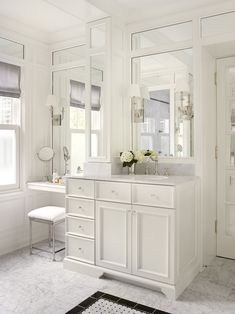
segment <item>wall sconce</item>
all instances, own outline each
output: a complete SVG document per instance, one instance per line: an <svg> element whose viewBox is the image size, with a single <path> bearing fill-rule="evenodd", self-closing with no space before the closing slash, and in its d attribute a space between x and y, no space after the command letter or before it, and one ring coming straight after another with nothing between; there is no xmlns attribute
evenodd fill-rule
<svg viewBox="0 0 235 314"><path fill-rule="evenodd" d="M146 99L150 99L148 88L145 86L141 86L141 87L137 84L132 84L130 87L130 91L129 93L131 98L132 110L132 121L136 123L140 123L144 122L144 100Z"/></svg>
<svg viewBox="0 0 235 314"><path fill-rule="evenodd" d="M51 94L47 96L46 105L49 109L51 114L52 125L55 126L61 126L62 122L62 121L64 118L64 106L61 107L61 112L58 114L54 114L54 109L56 108L60 108L58 104L58 102L56 96L52 94Z"/></svg>

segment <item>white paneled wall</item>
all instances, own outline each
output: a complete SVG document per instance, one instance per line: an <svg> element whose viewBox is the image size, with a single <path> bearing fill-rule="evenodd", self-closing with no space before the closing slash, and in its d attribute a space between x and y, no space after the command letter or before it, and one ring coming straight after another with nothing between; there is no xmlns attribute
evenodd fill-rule
<svg viewBox="0 0 235 314"><path fill-rule="evenodd" d="M38 159L36 154L39 148L46 145L50 145L50 116L48 108L45 107L45 101L47 96L50 91L50 68L48 46L39 42L33 41L12 31L0 30L0 36L15 40L25 45L25 61L19 63L22 67L22 76L21 80L22 90L22 119L21 136L20 140L21 144L21 187L19 191L10 193L0 194L0 255L28 245L28 221L27 214L31 209L50 204L50 194L39 192L28 192L25 185L26 181L41 179L42 175L45 171L45 165ZM34 234L36 240L44 238L47 234L46 226L39 225L35 225ZM7 63L8 57L4 58Z"/></svg>
<svg viewBox="0 0 235 314"><path fill-rule="evenodd" d="M10 252L17 249L28 245L29 233L27 213L30 210L37 207L47 205L50 199L50 195L47 193L35 193L34 195L30 195L25 192L16 193L14 196L5 196L4 198L0 197L0 213L1 217L0 222L0 255ZM35 225L34 230L34 240L38 241L45 238L46 230L45 225Z"/></svg>

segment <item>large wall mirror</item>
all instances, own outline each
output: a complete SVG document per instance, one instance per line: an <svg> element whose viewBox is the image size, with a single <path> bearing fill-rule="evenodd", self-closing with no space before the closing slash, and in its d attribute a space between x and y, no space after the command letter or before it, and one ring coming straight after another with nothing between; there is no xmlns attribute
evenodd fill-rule
<svg viewBox="0 0 235 314"><path fill-rule="evenodd" d="M103 131L104 131L103 123L104 121L104 80L105 72L104 74L105 60L105 54L100 54L91 56L90 61L91 66L90 69L91 85L90 92L90 105L91 127L91 138L90 157L95 158L99 157L104 156L105 152Z"/></svg>
<svg viewBox="0 0 235 314"><path fill-rule="evenodd" d="M53 164L53 169L62 175L66 172L76 173L83 169L83 164L85 160L85 80L85 66L80 66L72 68L56 71L53 72L53 92L57 99L58 105L54 112L55 116L61 114L63 112L60 123L53 123L53 147L55 151L55 156Z"/></svg>
<svg viewBox="0 0 235 314"><path fill-rule="evenodd" d="M90 157L96 158L104 155L105 150L103 136L104 93L103 89L104 79L104 74L105 54L98 54L91 57L90 66L90 76L91 80L90 91L90 106L85 106L86 100L86 66L84 65L67 68L54 70L52 74L53 88L53 93L56 97L57 105L54 109L53 134L53 148L55 152L55 157L53 161L53 170L61 174L65 174L67 172L75 174L83 170L84 164L86 160L86 123L87 111L90 116L91 135L90 148ZM65 59L64 53L59 54ZM57 55L56 62L60 64Z"/></svg>
<svg viewBox="0 0 235 314"><path fill-rule="evenodd" d="M132 86L135 86L136 94L132 94L132 135L133 149L153 149L157 151L160 156L169 157L193 157L194 153L194 121L193 98L193 57L192 48L164 53L144 56L132 58Z"/></svg>

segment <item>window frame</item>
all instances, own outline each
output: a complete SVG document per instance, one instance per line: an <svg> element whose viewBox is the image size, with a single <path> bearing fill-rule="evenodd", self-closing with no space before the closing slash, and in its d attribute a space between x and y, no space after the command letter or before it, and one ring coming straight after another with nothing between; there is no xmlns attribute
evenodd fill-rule
<svg viewBox="0 0 235 314"><path fill-rule="evenodd" d="M11 130L15 131L16 152L16 175L16 182L13 184L0 185L0 192L4 192L19 189L20 187L20 127L19 125L5 124L0 124L0 130Z"/></svg>
<svg viewBox="0 0 235 314"><path fill-rule="evenodd" d="M20 86L21 90L20 100L19 117L19 124L0 124L0 128L15 129L16 135L16 184L4 185L0 186L0 195L7 195L8 193L19 192L24 191L25 185L26 171L26 167L25 163L26 159L26 151L24 146L26 143L23 134L26 130L26 126L27 118L25 113L27 106L25 99L26 96L24 88L26 84L25 77L25 71L27 64L25 54L28 44L23 40L16 40L8 34L0 37L10 41L15 42L23 46L23 58L20 58L6 54L0 52L0 61L2 62L9 63L15 65L20 66L21 70Z"/></svg>

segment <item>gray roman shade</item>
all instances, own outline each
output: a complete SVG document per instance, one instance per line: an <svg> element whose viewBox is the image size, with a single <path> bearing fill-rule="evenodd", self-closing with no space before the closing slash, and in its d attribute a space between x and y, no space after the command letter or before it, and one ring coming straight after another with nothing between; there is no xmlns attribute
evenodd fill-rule
<svg viewBox="0 0 235 314"><path fill-rule="evenodd" d="M100 101L101 99L101 87L93 85L91 87L91 110L98 111L100 110L101 105Z"/></svg>
<svg viewBox="0 0 235 314"><path fill-rule="evenodd" d="M72 80L70 80L70 106L84 109L85 107L85 83L80 82Z"/></svg>
<svg viewBox="0 0 235 314"><path fill-rule="evenodd" d="M70 106L74 107L79 108L85 109L85 83L83 83L78 81L70 80L70 85L71 89L70 94ZM101 98L101 88L98 86L92 85L91 88L91 110L99 111L101 106L100 100Z"/></svg>
<svg viewBox="0 0 235 314"><path fill-rule="evenodd" d="M0 96L16 98L20 98L21 92L20 86L21 70L20 66L15 65L2 62L0 62Z"/></svg>

